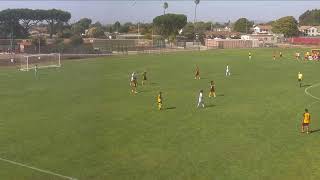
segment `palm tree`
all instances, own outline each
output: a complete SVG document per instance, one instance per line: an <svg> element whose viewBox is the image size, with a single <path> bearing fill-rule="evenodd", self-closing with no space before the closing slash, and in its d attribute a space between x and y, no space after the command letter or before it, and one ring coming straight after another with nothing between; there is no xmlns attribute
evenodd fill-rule
<svg viewBox="0 0 320 180"><path fill-rule="evenodd" d="M164 2L163 6L164 10L164 14L165 16L165 12L168 7L168 3L166 2Z"/></svg>

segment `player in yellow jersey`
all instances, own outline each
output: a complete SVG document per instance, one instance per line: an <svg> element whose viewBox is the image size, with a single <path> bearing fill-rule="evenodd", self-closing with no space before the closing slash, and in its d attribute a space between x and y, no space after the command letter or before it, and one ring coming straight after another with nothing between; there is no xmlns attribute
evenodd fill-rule
<svg viewBox="0 0 320 180"><path fill-rule="evenodd" d="M249 60L251 60L252 56L251 57L251 52L249 52Z"/></svg>
<svg viewBox="0 0 320 180"><path fill-rule="evenodd" d="M282 52L280 50L279 57L282 58Z"/></svg>
<svg viewBox="0 0 320 180"><path fill-rule="evenodd" d="M308 109L305 109L305 113L303 115L301 130L302 133L304 133L304 129L306 126L307 132L308 135L310 133L309 129L310 131L309 127L310 128L311 115L310 114L308 111Z"/></svg>
<svg viewBox="0 0 320 180"><path fill-rule="evenodd" d="M302 87L302 83L303 75L300 71L298 74L298 81L300 85L300 87Z"/></svg>
<svg viewBox="0 0 320 180"><path fill-rule="evenodd" d="M214 99L216 97L215 90L215 85L214 81L211 81L210 86L210 90L209 95L210 99L213 95Z"/></svg>
<svg viewBox="0 0 320 180"><path fill-rule="evenodd" d="M162 110L162 102L163 104L162 92L159 92L158 96L157 97L157 102L159 111L160 110Z"/></svg>

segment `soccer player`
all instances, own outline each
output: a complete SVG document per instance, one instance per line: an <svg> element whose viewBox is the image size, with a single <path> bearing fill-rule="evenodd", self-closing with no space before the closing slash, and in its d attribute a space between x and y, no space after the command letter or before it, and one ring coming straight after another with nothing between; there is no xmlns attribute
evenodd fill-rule
<svg viewBox="0 0 320 180"><path fill-rule="evenodd" d="M157 102L159 111L160 110L162 110L162 102L163 104L162 92L159 92L158 96L157 97Z"/></svg>
<svg viewBox="0 0 320 180"><path fill-rule="evenodd" d="M302 87L302 83L303 75L300 71L298 74L298 81L300 85L300 89Z"/></svg>
<svg viewBox="0 0 320 180"><path fill-rule="evenodd" d="M205 107L204 103L203 90L200 90L199 97L198 98L198 102L197 107L198 109L200 105L204 108Z"/></svg>
<svg viewBox="0 0 320 180"><path fill-rule="evenodd" d="M252 56L251 57L251 52L249 52L249 60L251 60Z"/></svg>
<svg viewBox="0 0 320 180"><path fill-rule="evenodd" d="M282 58L282 52L280 50L279 57Z"/></svg>
<svg viewBox="0 0 320 180"><path fill-rule="evenodd" d="M300 58L300 53L298 52L295 53L296 60L299 60Z"/></svg>
<svg viewBox="0 0 320 180"><path fill-rule="evenodd" d="M135 94L138 92L136 91L137 85L137 80L135 72L133 72L131 76L131 81L130 82L131 88L131 92Z"/></svg>
<svg viewBox="0 0 320 180"><path fill-rule="evenodd" d="M147 72L145 70L142 75L142 85L144 85L144 84L147 80Z"/></svg>
<svg viewBox="0 0 320 180"><path fill-rule="evenodd" d="M307 132L308 135L310 131L309 132L310 128L310 124L311 116L309 112L308 113L308 109L305 109L305 111L303 115L301 130L301 133L304 133L304 129L306 126Z"/></svg>
<svg viewBox="0 0 320 180"><path fill-rule="evenodd" d="M211 81L210 86L210 90L209 95L210 99L213 95L214 99L216 97L215 90L215 85L214 81Z"/></svg>
<svg viewBox="0 0 320 180"><path fill-rule="evenodd" d="M230 76L231 75L229 65L227 63L226 70L225 76L226 74L226 76Z"/></svg>
<svg viewBox="0 0 320 180"><path fill-rule="evenodd" d="M198 66L196 66L196 68L195 79L200 79L200 71Z"/></svg>
<svg viewBox="0 0 320 180"><path fill-rule="evenodd" d="M276 60L276 56L277 55L273 54L273 60Z"/></svg>
<svg viewBox="0 0 320 180"><path fill-rule="evenodd" d="M35 77L37 78L38 65L36 64L34 68Z"/></svg>

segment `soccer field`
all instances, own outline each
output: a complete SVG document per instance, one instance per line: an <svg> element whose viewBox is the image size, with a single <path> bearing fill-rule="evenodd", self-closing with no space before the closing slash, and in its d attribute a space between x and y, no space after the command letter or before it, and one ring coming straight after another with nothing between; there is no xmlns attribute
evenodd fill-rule
<svg viewBox="0 0 320 180"><path fill-rule="evenodd" d="M9 68L3 68L0 72L0 142L0 179L13 180L56 180L72 178L80 180L246 180L320 180L319 112L320 108L318 101L305 93L305 88L313 96L320 97L320 79L319 62L297 62L293 57L297 49L251 49L252 61L248 60L248 50L216 50L201 52L188 52L160 55L135 55L124 57L112 57L78 61L66 61L60 69L40 69L36 79L33 71L22 72ZM315 131L310 134L300 134L300 124L305 107L311 112L311 129ZM139 72L138 81L138 94L134 95L130 94L129 77L133 71ZM200 89L204 90L206 108L195 108ZM164 100L164 111L157 110L156 98L158 91L162 91ZM210 80L215 80L217 97L208 99ZM145 69L148 73L148 83L141 87L141 74ZM304 87L300 88L297 81L297 75L300 70L304 76ZM274 51L283 53L284 57L273 62L272 55ZM200 69L201 80L195 80L194 76L196 64ZM231 77L225 77L225 68L228 63L231 68Z"/></svg>

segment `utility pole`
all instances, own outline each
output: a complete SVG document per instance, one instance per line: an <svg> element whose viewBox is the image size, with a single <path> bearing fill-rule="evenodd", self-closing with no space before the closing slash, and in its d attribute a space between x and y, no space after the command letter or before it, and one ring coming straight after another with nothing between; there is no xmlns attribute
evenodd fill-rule
<svg viewBox="0 0 320 180"><path fill-rule="evenodd" d="M141 22L138 22L138 41L140 39L140 35L139 24Z"/></svg>
<svg viewBox="0 0 320 180"><path fill-rule="evenodd" d="M41 50L41 45L40 34L38 36L38 54L42 53L41 52L41 51L40 48Z"/></svg>

